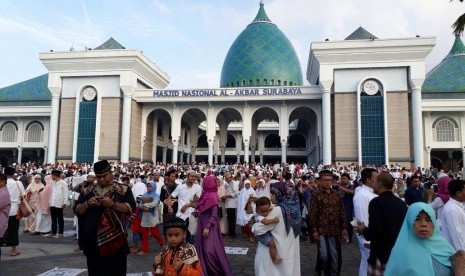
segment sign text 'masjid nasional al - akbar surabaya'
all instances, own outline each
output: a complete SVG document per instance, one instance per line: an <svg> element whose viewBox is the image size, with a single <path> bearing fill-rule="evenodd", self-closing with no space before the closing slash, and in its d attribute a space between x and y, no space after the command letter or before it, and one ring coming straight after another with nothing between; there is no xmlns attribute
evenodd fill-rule
<svg viewBox="0 0 465 276"><path fill-rule="evenodd" d="M193 90L153 90L153 97L219 97L242 96L270 96L289 95L293 95L302 94L301 88L261 88L257 89L237 89L233 90L229 89Z"/></svg>

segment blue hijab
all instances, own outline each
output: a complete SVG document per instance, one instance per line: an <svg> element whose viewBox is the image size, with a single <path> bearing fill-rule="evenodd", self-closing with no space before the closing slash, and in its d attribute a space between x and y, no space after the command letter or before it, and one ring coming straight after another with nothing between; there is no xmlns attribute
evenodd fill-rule
<svg viewBox="0 0 465 276"><path fill-rule="evenodd" d="M145 193L144 193L142 197L149 197L153 198L153 201L158 201L160 200L160 196L156 193L156 182L151 181L151 182L148 183L151 185L152 189L150 192L148 191ZM151 214L155 216L156 208L151 208Z"/></svg>
<svg viewBox="0 0 465 276"><path fill-rule="evenodd" d="M413 204L409 207L395 245L392 250L389 260L386 266L386 270L384 275L388 276L401 275L434 275L433 263L432 258L446 266L451 267L450 258L455 252L454 248L447 242L439 228L436 221L436 216L430 205L420 202ZM421 211L425 211L430 217L434 226L434 231L432 236L426 239L421 239L413 232L413 225L418 215Z"/></svg>
<svg viewBox="0 0 465 276"><path fill-rule="evenodd" d="M295 238L299 236L301 231L301 217L300 202L298 196L297 189L296 185L291 182L287 181L283 181L273 184L271 187L270 192L273 193L276 197L277 204L275 205L280 207L282 211L287 233L287 235L292 227Z"/></svg>

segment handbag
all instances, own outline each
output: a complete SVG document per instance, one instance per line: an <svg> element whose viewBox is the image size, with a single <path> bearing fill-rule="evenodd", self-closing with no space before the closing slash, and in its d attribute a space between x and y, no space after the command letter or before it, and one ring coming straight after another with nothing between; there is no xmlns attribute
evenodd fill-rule
<svg viewBox="0 0 465 276"><path fill-rule="evenodd" d="M118 251L126 245L127 241L126 235L121 221L118 217L114 210L107 208L103 211L98 226L97 238L97 242L99 251L99 255L102 257L111 256L115 255Z"/></svg>
<svg viewBox="0 0 465 276"><path fill-rule="evenodd" d="M17 181L14 183L16 183L18 190L20 194L20 203L18 207L18 210L16 218L19 219L30 216L33 212L32 208L31 207L23 194L19 186Z"/></svg>

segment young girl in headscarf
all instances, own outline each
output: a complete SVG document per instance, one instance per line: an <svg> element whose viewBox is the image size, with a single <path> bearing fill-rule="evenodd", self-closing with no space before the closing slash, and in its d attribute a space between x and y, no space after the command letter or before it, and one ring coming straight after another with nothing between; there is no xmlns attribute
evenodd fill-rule
<svg viewBox="0 0 465 276"><path fill-rule="evenodd" d="M159 217L157 213L157 207L160 201L160 197L156 192L156 182L150 182L146 184L147 188L147 192L143 194L140 209L142 213L141 227L142 241L142 250L137 254L144 255L148 255L148 238L149 232L158 242L161 248L164 244L164 243L159 232L158 226L159 224Z"/></svg>
<svg viewBox="0 0 465 276"><path fill-rule="evenodd" d="M253 201L257 196L254 189L252 188L249 180L244 180L244 187L240 191L238 198L237 220L237 224L241 226L241 231L247 235L250 242L254 242L254 236L252 232L251 227L250 221L254 215L255 211L255 205Z"/></svg>
<svg viewBox="0 0 465 276"><path fill-rule="evenodd" d="M36 223L36 215L38 211L37 208L37 204L39 196L39 192L45 187L41 182L41 176L37 174L33 177L32 181L28 186L26 190L26 194L28 195L28 201L30 205L33 210L33 214L32 212L31 215L26 218L25 229L24 231L31 232L29 233L33 234L35 233Z"/></svg>
<svg viewBox="0 0 465 276"><path fill-rule="evenodd" d="M455 252L454 248L448 243L442 234L437 224L434 212L430 205L420 202L413 204L409 207L401 229L396 242L391 252L389 260L386 266L385 276L405 275L434 275L439 276L448 275L452 275L450 258Z"/></svg>
<svg viewBox="0 0 465 276"><path fill-rule="evenodd" d="M203 183L203 190L197 205L197 209L199 213L198 224L198 228L196 240L196 247L199 257L202 269L202 274L207 276L212 275L232 275L231 269L225 252L219 224L218 213L218 205L219 201L218 196L218 185L215 177L211 176L205 176Z"/></svg>

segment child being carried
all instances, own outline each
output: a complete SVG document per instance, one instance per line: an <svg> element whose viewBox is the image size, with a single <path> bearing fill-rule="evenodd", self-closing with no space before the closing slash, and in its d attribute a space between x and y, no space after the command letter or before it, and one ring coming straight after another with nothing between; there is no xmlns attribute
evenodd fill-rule
<svg viewBox="0 0 465 276"><path fill-rule="evenodd" d="M255 201L256 207L256 213L258 214L255 218L257 223L261 223L267 225L280 222L277 217L269 219L266 218L272 209L270 199L267 197L260 197ZM278 256L276 244L273 239L270 231L265 233L257 236L258 241L264 245L269 247L269 251L271 259L274 264L278 264L282 262L282 258Z"/></svg>

